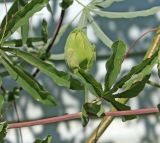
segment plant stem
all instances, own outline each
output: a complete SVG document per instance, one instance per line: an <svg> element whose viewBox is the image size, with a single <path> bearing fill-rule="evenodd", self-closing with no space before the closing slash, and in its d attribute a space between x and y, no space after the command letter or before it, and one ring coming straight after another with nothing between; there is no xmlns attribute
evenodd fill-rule
<svg viewBox="0 0 160 143"><path fill-rule="evenodd" d="M50 51L58 35L60 28L61 28L65 13L65 10L62 10L61 13L60 18L58 22L57 26L54 32L53 33L52 39L49 44L49 45L46 50L46 54L48 54ZM35 77L36 77L39 72L39 69L37 69L33 72L32 76ZM43 60L47 59L45 58L41 59Z"/></svg>
<svg viewBox="0 0 160 143"><path fill-rule="evenodd" d="M91 135L86 142L87 143L96 143L96 142L101 136L110 124L114 118L111 116L107 116L109 117L104 117L97 128L95 130ZM145 59L150 58L157 49L159 48L160 44L160 33L159 35L160 30L159 27L158 29L155 36L154 37L150 47L149 48L144 58ZM118 103L119 102L123 104L127 103L128 101L128 99L118 99ZM112 111L115 110L113 107Z"/></svg>
<svg viewBox="0 0 160 143"><path fill-rule="evenodd" d="M49 58L47 59L50 61L57 61L64 62L64 54L63 53L61 54L51 54ZM127 55L127 58L131 58L139 56L144 56L146 52L147 51L142 51L140 52L134 52ZM100 54L96 56L97 61L101 60L105 60L109 58L110 56L110 54L104 54L106 55L102 54ZM7 50L9 49L6 50L6 48L4 49L0 48L0 49L4 50L8 51Z"/></svg>
<svg viewBox="0 0 160 143"><path fill-rule="evenodd" d="M69 120L78 119L81 117L81 112L77 112L79 113L70 114L54 117L47 118L36 120L23 122L13 123L8 124L8 129L18 128L25 127L33 126L37 125L41 125L53 123L61 122ZM114 111L106 112L105 114L106 118L105 116L102 121L108 125L109 125L108 122L111 122L113 118L112 117L128 116L131 115L137 115L152 114L159 113L159 110L160 109L152 107L154 108L148 108L132 110L122 111ZM104 127L100 125L96 137L98 137L98 136L102 130L101 128Z"/></svg>
<svg viewBox="0 0 160 143"><path fill-rule="evenodd" d="M148 84L155 87L160 88L160 84L154 82L150 80L146 83Z"/></svg>
<svg viewBox="0 0 160 143"><path fill-rule="evenodd" d="M20 122L20 120L17 107L16 102L16 100L13 101L13 106L15 110L16 115L18 123ZM17 131L19 131L20 138L20 142L23 143L23 136L21 128Z"/></svg>
<svg viewBox="0 0 160 143"><path fill-rule="evenodd" d="M87 7L85 5L78 0L74 0L83 7Z"/></svg>
<svg viewBox="0 0 160 143"><path fill-rule="evenodd" d="M149 29L149 30L145 32L141 35L135 40L133 41L125 56L125 60L126 59L131 51L135 46L139 40L140 40L149 33L152 32L158 31L157 30L157 28L153 28Z"/></svg>

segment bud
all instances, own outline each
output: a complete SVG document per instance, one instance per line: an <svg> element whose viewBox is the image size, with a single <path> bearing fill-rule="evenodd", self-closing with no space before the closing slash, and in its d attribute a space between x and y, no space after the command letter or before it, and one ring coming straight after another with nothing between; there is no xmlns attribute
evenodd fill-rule
<svg viewBox="0 0 160 143"><path fill-rule="evenodd" d="M89 71L91 69L96 58L95 50L95 46L91 44L86 35L82 29L79 28L74 30L69 34L65 47L65 53L64 51L65 60L67 64L71 71L75 72L74 73L78 71L79 68L85 70L85 71Z"/></svg>

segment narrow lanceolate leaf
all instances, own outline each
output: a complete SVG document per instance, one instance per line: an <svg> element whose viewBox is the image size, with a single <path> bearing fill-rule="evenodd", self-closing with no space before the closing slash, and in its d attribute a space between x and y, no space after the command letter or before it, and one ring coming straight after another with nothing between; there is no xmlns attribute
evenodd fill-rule
<svg viewBox="0 0 160 143"><path fill-rule="evenodd" d="M109 102L113 105L113 107L120 111L126 110L130 110L130 107L115 100L112 94L106 96L105 95L102 97L103 99Z"/></svg>
<svg viewBox="0 0 160 143"><path fill-rule="evenodd" d="M130 88L133 84L139 81L141 81L145 78L143 77L150 75L155 64L157 64L158 57L156 55L155 59L154 57L152 61L149 66L148 64L141 72L131 76L131 77L128 81L127 80L123 86L123 88L127 89L126 90Z"/></svg>
<svg viewBox="0 0 160 143"><path fill-rule="evenodd" d="M153 7L149 9L139 11L129 12L113 12L103 11L97 10L93 10L94 13L102 17L111 18L111 19L118 18L122 18L120 19L124 18L128 18L127 19L131 18L144 17L150 16L156 14L159 10L160 12L160 6L156 6L158 7Z"/></svg>
<svg viewBox="0 0 160 143"><path fill-rule="evenodd" d="M125 46L124 42L120 41L116 41L112 46L113 53L112 54L108 60L106 64L106 68L107 72L105 79L105 90L108 91L116 80L119 73L121 69L121 65L123 61L126 49L126 44Z"/></svg>
<svg viewBox="0 0 160 143"><path fill-rule="evenodd" d="M92 17L93 16L88 15L88 18L91 24L91 26L92 26L94 31L96 35L107 47L111 48L111 47L113 43L113 41L105 34L94 20Z"/></svg>
<svg viewBox="0 0 160 143"><path fill-rule="evenodd" d="M81 118L82 124L84 127L88 124L89 120L89 117L86 111L83 107L82 105L82 108L81 113L82 111Z"/></svg>
<svg viewBox="0 0 160 143"><path fill-rule="evenodd" d="M42 72L52 78L52 79L57 85L62 86L75 90L79 90L83 89L83 86L80 81L75 78L69 74L65 72L57 70L56 68L40 59L39 58L34 56L35 55L29 54L29 53L14 49L9 49L11 50L19 57L21 58L30 64L34 66L40 70Z"/></svg>
<svg viewBox="0 0 160 143"><path fill-rule="evenodd" d="M81 28L86 28L88 23L87 15L88 13L87 9L84 9L79 20L78 26Z"/></svg>
<svg viewBox="0 0 160 143"><path fill-rule="evenodd" d="M1 94L0 97L0 115L1 117L2 110L4 103L4 98Z"/></svg>
<svg viewBox="0 0 160 143"><path fill-rule="evenodd" d="M133 67L132 68L129 73L128 73L124 76L116 83L112 89L113 92L116 92L120 87L121 89L123 85L130 79L135 75L139 75L137 74L142 73L145 72L142 70L146 69L147 66L147 69L150 68L150 72L148 72L149 75L153 66L156 62L157 57L158 53L156 52L152 57L147 59L143 61L139 64ZM146 71L146 73L141 77L145 77L147 73ZM141 80L136 80L139 81Z"/></svg>
<svg viewBox="0 0 160 143"><path fill-rule="evenodd" d="M14 64L13 63L8 57L7 55L3 54L3 56L1 58L1 62L4 66L5 68L9 73L12 78L25 90L29 93L31 94L34 99L44 104L49 105L56 105L56 103L54 97L47 92L47 91L43 89L42 85L41 85L30 75L21 69L22 68Z"/></svg>
<svg viewBox="0 0 160 143"><path fill-rule="evenodd" d="M91 1L91 5L92 5L102 8L106 8L112 5L112 4L116 2L121 2L125 0L96 0L92 2Z"/></svg>
<svg viewBox="0 0 160 143"><path fill-rule="evenodd" d="M42 45L44 44L43 39L42 37L29 37L26 42L26 44L28 47L32 46L30 47L35 46L37 45L35 44ZM22 39L14 39L12 40L4 41L2 45L3 46L12 46L19 47L23 46L23 44Z"/></svg>
<svg viewBox="0 0 160 143"><path fill-rule="evenodd" d="M7 123L5 122L0 122L0 143L4 143L4 139L7 133Z"/></svg>
<svg viewBox="0 0 160 143"><path fill-rule="evenodd" d="M2 37L2 35L4 31L5 30L5 33L3 39L4 41L7 38L20 27L26 23L31 16L35 13L39 11L44 7L47 5L48 1L49 0L33 0L27 4L18 11L13 15L12 16L10 19L8 19L6 30L3 28L5 27L1 27L2 29L0 32L0 40Z"/></svg>
<svg viewBox="0 0 160 143"><path fill-rule="evenodd" d="M16 12L17 12L19 8L19 3L18 5L19 1L20 0L14 0L14 2L8 11L7 14L3 19L1 23L0 30L1 28L1 30L5 28L6 23L6 19L7 17L7 21L13 17Z"/></svg>
<svg viewBox="0 0 160 143"><path fill-rule="evenodd" d="M139 81L133 84L129 89L124 91L120 93L115 94L113 95L115 99L116 98L132 98L138 96L140 92L144 89L145 85L148 80L150 76L148 76L144 77L145 78L141 81Z"/></svg>
<svg viewBox="0 0 160 143"><path fill-rule="evenodd" d="M51 5L50 4L49 2L47 5L47 9L53 17L53 14L54 16Z"/></svg>
<svg viewBox="0 0 160 143"><path fill-rule="evenodd" d="M38 139L33 143L51 143L52 141L53 140L51 135L49 135L44 139L42 140Z"/></svg>
<svg viewBox="0 0 160 143"><path fill-rule="evenodd" d="M21 27L21 31L22 41L23 45L27 43L28 36L29 32L29 20Z"/></svg>
<svg viewBox="0 0 160 143"><path fill-rule="evenodd" d="M47 43L48 37L48 25L46 20L44 18L42 22L41 34L43 38L43 40L46 44Z"/></svg>
<svg viewBox="0 0 160 143"><path fill-rule="evenodd" d="M83 78L84 78L86 82L90 84L93 88L95 92L96 92L98 96L101 96L103 91L102 89L102 85L96 81L96 80L92 75L88 73L83 70L79 70L79 72Z"/></svg>

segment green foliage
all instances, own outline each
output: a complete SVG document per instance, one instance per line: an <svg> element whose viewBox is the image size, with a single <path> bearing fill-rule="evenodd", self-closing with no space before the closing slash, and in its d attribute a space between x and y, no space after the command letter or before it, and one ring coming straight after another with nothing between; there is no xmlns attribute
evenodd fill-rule
<svg viewBox="0 0 160 143"><path fill-rule="evenodd" d="M51 143L53 139L52 140L52 136L48 135L45 139L42 140L38 139L33 143Z"/></svg>
<svg viewBox="0 0 160 143"><path fill-rule="evenodd" d="M48 25L46 20L44 18L42 21L42 25L41 34L45 43L47 43L48 39Z"/></svg>
<svg viewBox="0 0 160 143"><path fill-rule="evenodd" d="M22 45L26 44L28 38L29 30L29 21L27 21L21 28L22 44L24 44Z"/></svg>
<svg viewBox="0 0 160 143"><path fill-rule="evenodd" d="M8 22L8 19L11 19L14 14L19 10L19 3L18 5L19 1L20 0L14 0L14 2L9 10L8 9L7 16L6 14L1 23L1 27L0 25L1 29L4 29L6 24L6 18Z"/></svg>
<svg viewBox="0 0 160 143"><path fill-rule="evenodd" d="M4 143L4 137L6 136L7 132L7 123L5 122L0 122L0 142L3 143Z"/></svg>
<svg viewBox="0 0 160 143"><path fill-rule="evenodd" d="M100 8L106 8L112 5L113 3L118 2L125 1L123 0L94 0L90 3L93 5Z"/></svg>
<svg viewBox="0 0 160 143"><path fill-rule="evenodd" d="M10 52L16 54L16 56L20 57L21 58L35 67L37 67L39 70L47 75L52 78L52 79L57 85L66 87L72 89L79 90L83 89L83 86L80 81L75 78L72 75L62 71L57 70L57 69L50 64L49 64L29 53L16 49L11 49L11 48L7 50ZM6 50L5 48L4 50Z"/></svg>
<svg viewBox="0 0 160 143"><path fill-rule="evenodd" d="M126 46L124 42L120 41L116 41L112 46L113 53L112 54L108 60L106 64L106 68L107 72L105 79L105 90L108 91L111 87L117 78L118 75L121 69L121 65L123 61L126 49Z"/></svg>
<svg viewBox="0 0 160 143"><path fill-rule="evenodd" d="M131 18L144 17L152 15L156 13L160 10L160 7L156 6L158 7L154 7L146 10L137 11L133 12L109 12L98 10L100 11L94 10L94 13L102 17L110 18L114 19L112 18L122 18L120 19L125 18L129 19Z"/></svg>
<svg viewBox="0 0 160 143"><path fill-rule="evenodd" d="M132 84L130 88L120 93L119 93L112 95L116 98L132 98L138 95L139 95L139 94L144 88L144 87L148 80L149 76L147 76L142 79L144 80L138 81Z"/></svg>
<svg viewBox="0 0 160 143"><path fill-rule="evenodd" d="M96 81L96 80L91 74L87 73L84 71L80 69L79 72L86 81L87 83L91 84L93 88L99 97L101 96L103 92L102 87L102 85Z"/></svg>
<svg viewBox="0 0 160 143"><path fill-rule="evenodd" d="M54 99L52 95L50 95L47 91L43 89L42 85L41 85L30 75L22 69L21 68L21 67L17 65L13 65L15 64L10 60L6 54L3 54L0 59L1 59L1 62L9 73L13 79L29 93L31 94L34 99L43 103L43 104L50 105L56 105L55 99Z"/></svg>
<svg viewBox="0 0 160 143"><path fill-rule="evenodd" d="M4 103L4 98L1 94L0 97L0 116L2 114L2 110Z"/></svg>
<svg viewBox="0 0 160 143"><path fill-rule="evenodd" d="M39 11L44 7L45 7L48 2L48 0L33 0L27 4L19 10L13 15L13 13L10 14L12 14L11 18L7 21L6 26L6 27L5 29L5 25L1 25L1 29L2 29L0 32L0 40L2 37L4 41L7 38L20 27L24 25L33 14ZM15 7L11 8L14 9L14 8ZM4 32L4 36L3 34ZM16 7L16 4L15 5Z"/></svg>
<svg viewBox="0 0 160 143"><path fill-rule="evenodd" d="M132 77L135 77L135 83L137 78L137 81L143 80L142 78L139 80L139 76L145 77L147 75L151 74L151 70L156 63L156 60L157 60L157 52L151 58L148 58L148 59L144 60L139 64L133 67L132 68L126 75L121 78L113 87L112 89L112 92L114 92L117 91L120 88L122 88L125 85L125 86L128 86L126 84L127 81L130 80ZM146 71L146 69L149 69L149 72L144 72L144 71ZM131 86L134 82L131 83L131 82L129 82L130 83L129 86ZM145 73L145 75L142 74ZM136 76L138 77L136 78ZM139 76L136 75L139 75ZM142 71L143 71L143 72Z"/></svg>
<svg viewBox="0 0 160 143"><path fill-rule="evenodd" d="M48 31L48 23L44 18L41 23L41 36L29 36L30 26L30 18L37 12L46 7L53 17L54 15L48 0L33 0L25 2L24 0L15 0L0 24L0 63L3 65L0 74L0 86L3 87L3 79L9 76L17 82L18 86L16 85L10 90L3 88L0 98L0 117L2 117L2 109L4 108L4 104L11 102L20 97L22 89L29 93L33 98L35 100L40 102L45 105L55 106L57 103L53 95L48 92L38 81L36 78L36 73L32 74L26 70L29 66L33 70L37 69L40 72L52 79L57 86L62 86L62 87L74 90L82 90L85 94L85 101L82 107L82 112L81 117L83 126L86 126L90 118L99 118L105 115L104 103L108 105L112 109L120 111L132 109L127 105L123 104L120 100L127 100L134 97L137 97L143 90L151 75L154 66L157 64L158 72L160 76L160 51L158 50L146 52L154 55L144 60L139 64L133 67L127 74L122 77L118 77L120 72L126 50L126 46L124 42L120 40L113 42L110 38L108 34L103 31L96 21L92 14L105 18L114 19L126 19L149 16L155 14L160 10L159 6L144 10L128 12L111 12L106 10L105 8L109 8L112 4L116 3L125 2L124 0L93 0L86 6L79 2L83 7L77 27L69 34L66 43L63 54L57 55L51 55L47 50L53 38L56 38L53 44L55 45L62 40L61 39L71 24L77 17L78 15L72 19L72 21L61 26L55 37L49 38ZM104 86L98 81L95 78L91 71L96 58L95 46L90 42L87 36L87 31L88 25L92 27L95 34L103 44L111 50L111 54L106 63L106 75L104 75ZM49 63L52 56L54 56L53 60L66 60L66 66L68 66L72 73L65 71L60 71L53 63ZM7 122L0 122L0 142L2 142L7 132ZM62 0L60 4L63 13L71 4L72 6L73 0ZM44 140L37 139L34 143L52 143L52 136L47 136ZM20 29L21 31L21 39L12 39L11 34ZM128 120L135 118L134 114L133 116L123 116L123 119ZM87 96L91 93L95 100L90 100ZM159 43L153 44L159 48Z"/></svg>
<svg viewBox="0 0 160 143"><path fill-rule="evenodd" d="M93 28L96 35L107 47L111 48L111 47L113 43L113 41L105 34L94 20L91 15L88 15L88 20L90 21L91 25Z"/></svg>
<svg viewBox="0 0 160 143"><path fill-rule="evenodd" d="M66 9L71 5L72 5L73 1L74 0L62 0L62 3L61 1L60 6L63 7L61 8L65 10Z"/></svg>
<svg viewBox="0 0 160 143"><path fill-rule="evenodd" d="M89 120L89 116L97 117L101 117L104 116L104 109L101 103L102 102L95 102L93 103L85 103L82 107L82 113L81 118L83 126L86 126Z"/></svg>

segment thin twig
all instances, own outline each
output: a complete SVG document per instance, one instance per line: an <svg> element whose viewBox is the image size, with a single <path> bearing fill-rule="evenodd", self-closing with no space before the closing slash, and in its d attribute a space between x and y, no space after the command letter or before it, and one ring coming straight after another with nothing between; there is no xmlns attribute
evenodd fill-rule
<svg viewBox="0 0 160 143"><path fill-rule="evenodd" d="M33 126L37 125L41 125L60 122L76 119L79 119L81 116L81 112L77 112L79 113L70 114L54 117L47 118L36 120L23 122L15 123L9 123L8 125L8 129L19 128ZM152 114L159 113L159 109L155 107L151 107L153 108L148 108L132 110L120 111L114 111L106 112L105 115L106 116L118 117L122 116L137 115Z"/></svg>
<svg viewBox="0 0 160 143"><path fill-rule="evenodd" d="M148 84L155 87L160 88L160 84L154 82L150 80L146 83Z"/></svg>
<svg viewBox="0 0 160 143"><path fill-rule="evenodd" d="M61 28L65 13L65 10L62 10L61 13L60 18L57 24L57 26L54 32L53 33L52 39L51 42L50 42L48 47L47 48L45 54L46 52L46 55L49 53L58 35L60 28ZM32 75L34 77L36 77L39 72L39 69L35 69ZM47 58L44 58L41 60L45 60Z"/></svg>
<svg viewBox="0 0 160 143"><path fill-rule="evenodd" d="M13 104L13 106L15 110L16 115L18 123L20 122L20 118L18 113L17 104L16 106L16 101L14 99ZM20 142L23 143L23 136L21 128L19 128L19 131L18 129L20 136Z"/></svg>
<svg viewBox="0 0 160 143"><path fill-rule="evenodd" d="M128 50L126 54L125 55L125 59L126 59L135 46L139 40L140 40L149 33L152 32L154 32L158 29L156 28L153 28L149 29L149 30L145 32L141 35L135 40L131 43L131 45Z"/></svg>

